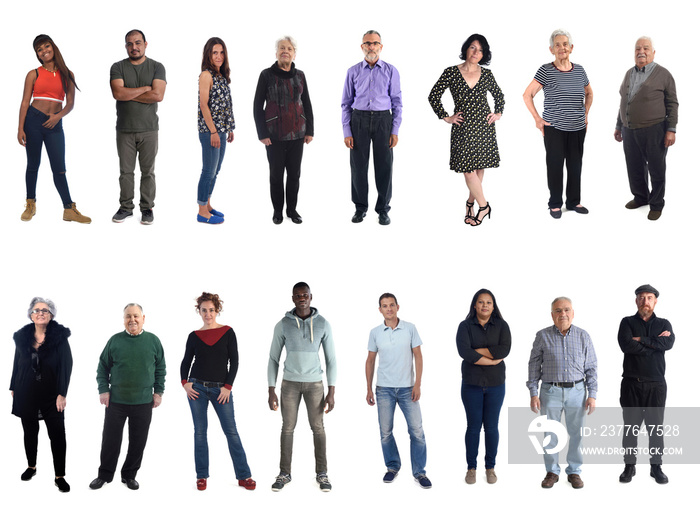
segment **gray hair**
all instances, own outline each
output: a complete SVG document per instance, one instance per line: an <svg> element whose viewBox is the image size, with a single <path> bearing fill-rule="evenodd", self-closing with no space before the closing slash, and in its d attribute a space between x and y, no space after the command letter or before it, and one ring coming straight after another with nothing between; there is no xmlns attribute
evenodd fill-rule
<svg viewBox="0 0 700 522"><path fill-rule="evenodd" d="M124 307L123 312L125 313L128 308L131 307L137 307L140 309L142 316L143 314L143 309L141 305L137 303L129 303Z"/></svg>
<svg viewBox="0 0 700 522"><path fill-rule="evenodd" d="M284 35L277 39L275 43L275 47L276 51L279 47L279 44L284 41L289 41L294 49L295 54L297 50L297 41L292 37L288 35Z"/></svg>
<svg viewBox="0 0 700 522"><path fill-rule="evenodd" d="M655 49L653 41L651 37L642 35L644 36L642 36L638 37L635 43L640 41L641 40L648 40L651 44L652 50L655 51Z"/></svg>
<svg viewBox="0 0 700 522"><path fill-rule="evenodd" d="M565 296L559 296L554 299L551 304L551 308L553 309L554 305L559 301L566 301L572 306L573 306L572 301L571 299Z"/></svg>
<svg viewBox="0 0 700 522"><path fill-rule="evenodd" d="M552 33L549 40L550 44L550 48L554 46L554 39L558 36L565 36L567 39L570 45L573 45L573 41L570 33L569 32L562 29L557 29L552 32Z"/></svg>
<svg viewBox="0 0 700 522"><path fill-rule="evenodd" d="M375 34L381 38L381 34L378 31L370 29L371 30L366 31L363 36L369 34Z"/></svg>
<svg viewBox="0 0 700 522"><path fill-rule="evenodd" d="M37 303L43 303L47 305L51 314L53 320L56 315L56 307L53 301L40 297L35 297L31 300L27 314L29 319L31 320L32 311Z"/></svg>

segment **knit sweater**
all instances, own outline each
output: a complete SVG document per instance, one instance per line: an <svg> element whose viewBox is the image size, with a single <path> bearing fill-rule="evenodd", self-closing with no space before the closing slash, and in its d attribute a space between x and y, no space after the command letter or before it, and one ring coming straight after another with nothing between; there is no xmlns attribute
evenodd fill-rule
<svg viewBox="0 0 700 522"><path fill-rule="evenodd" d="M630 85L630 76L635 67L627 71L620 88L621 99L616 128L620 129L624 127L632 129L645 128L666 121L669 129L675 129L678 122L678 103L675 82L669 71L657 64L632 99L628 101Z"/></svg>
<svg viewBox="0 0 700 522"><path fill-rule="evenodd" d="M110 401L121 404L132 405L146 404L152 402L153 393L163 395L166 369L163 347L159 340L154 334L144 331L139 335L133 336L123 330L109 339L99 359L97 370L97 379L99 394L110 392Z"/></svg>
<svg viewBox="0 0 700 522"><path fill-rule="evenodd" d="M337 374L335 349L330 325L323 317L319 315L317 309L312 307L310 316L304 319L297 316L293 310L286 313L284 318L275 325L268 367L268 385L273 388L276 384L282 348L286 346L287 354L284 364L283 379L296 382L316 382L321 381L323 372L318 351L323 345L328 386L334 386Z"/></svg>
<svg viewBox="0 0 700 522"><path fill-rule="evenodd" d="M181 364L180 373L182 385L187 382L188 377L204 381L223 383L226 388L231 389L238 369L238 355L236 335L231 327L223 326L215 329L194 331L189 335L186 345L186 350Z"/></svg>

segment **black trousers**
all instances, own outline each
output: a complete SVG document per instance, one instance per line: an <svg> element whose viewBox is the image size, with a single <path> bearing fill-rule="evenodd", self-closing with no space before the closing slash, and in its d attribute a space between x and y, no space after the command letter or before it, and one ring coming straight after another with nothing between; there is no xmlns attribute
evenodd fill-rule
<svg viewBox="0 0 700 522"><path fill-rule="evenodd" d="M282 141L273 141L266 148L270 171L270 193L275 217L281 217L285 198L284 173L286 168L287 174L286 190L287 216L292 218L298 214L296 208L300 179L300 174L304 143L303 139Z"/></svg>
<svg viewBox="0 0 700 522"><path fill-rule="evenodd" d="M666 130L666 122L661 122L650 127L637 129L622 128L623 146L626 162L630 188L636 202L641 205L649 204L651 210L662 210L664 206L666 161L667 148L664 143ZM651 176L651 192L649 188L649 180Z"/></svg>
<svg viewBox="0 0 700 522"><path fill-rule="evenodd" d="M66 444L64 421L63 415L53 415L44 418L51 444L55 474L56 477L60 477L65 476ZM39 425L39 420L36 418L21 418L24 434L24 444L28 467L36 467L37 457Z"/></svg>
<svg viewBox="0 0 700 522"><path fill-rule="evenodd" d="M548 208L561 208L563 204L562 196L563 190L563 170L565 162L567 171L566 198L566 208L572 209L581 203L581 181L582 159L586 132L585 128L579 131L562 131L550 126L544 126L544 141L546 152L547 178L550 195Z"/></svg>
<svg viewBox="0 0 700 522"><path fill-rule="evenodd" d="M631 378L623 378L621 385L620 399L625 427L623 433L623 447L625 451L624 460L625 464L636 464L637 457L634 452L637 447L637 431L644 422L649 438L649 452L651 464L662 464L662 456L664 448L663 429L664 410L667 392L666 382L641 382Z"/></svg>
<svg viewBox="0 0 700 522"><path fill-rule="evenodd" d="M364 111L354 110L351 119L352 136L354 143L350 153L351 177L351 189L352 199L357 211L367 212L368 208L368 174L370 150L371 145L374 165L377 193L376 212L389 212L392 193L393 152L389 145L393 119L390 111Z"/></svg>
<svg viewBox="0 0 700 522"><path fill-rule="evenodd" d="M147 440L153 409L153 403L138 405L127 405L110 402L105 412L100 460L101 460L98 477L108 482L112 480L114 476L121 448L124 426L127 419L129 420L129 441L128 452L121 470L121 478L126 479L134 479L140 467Z"/></svg>

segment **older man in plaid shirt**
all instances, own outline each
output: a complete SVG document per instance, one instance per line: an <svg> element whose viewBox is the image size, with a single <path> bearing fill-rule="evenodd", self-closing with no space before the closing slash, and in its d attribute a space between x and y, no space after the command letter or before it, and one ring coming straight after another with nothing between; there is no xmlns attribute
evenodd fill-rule
<svg viewBox="0 0 700 522"><path fill-rule="evenodd" d="M527 386L531 395L530 408L536 413L542 412L547 418L560 422L563 411L566 417L566 425L569 437L566 472L570 483L577 489L582 488L584 484L580 477L582 461L581 442L581 431L586 411L589 415L594 411L597 391L597 359L590 336L586 331L573 325L574 312L571 300L566 297L558 297L552 302L551 313L554 324L538 332L530 355ZM559 471L558 454L549 454L545 452L544 458L547 474L541 484L543 488L551 488L559 479ZM553 433L547 433L552 437L545 449L557 446L557 436ZM541 379L542 383L538 394L538 384Z"/></svg>

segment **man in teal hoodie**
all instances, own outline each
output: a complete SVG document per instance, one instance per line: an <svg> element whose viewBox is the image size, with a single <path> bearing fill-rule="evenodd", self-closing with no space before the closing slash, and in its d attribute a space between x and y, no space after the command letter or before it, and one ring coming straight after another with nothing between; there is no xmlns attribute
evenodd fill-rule
<svg viewBox="0 0 700 522"><path fill-rule="evenodd" d="M308 284L299 281L293 288L292 299L295 305L275 327L268 366L269 406L272 411L281 406L282 419L280 472L271 488L276 493L291 481L291 466L294 430L296 425L299 407L302 397L306 405L314 442L316 466L316 480L324 493L332 489L327 474L326 449L326 439L323 421L323 413L332 411L334 407L335 382L337 373L334 344L330 324L318 313L317 309L310 306L312 297ZM277 396L275 389L283 346L287 350L281 387L281 401ZM319 355L320 346L323 347L329 392L324 397L323 372Z"/></svg>

